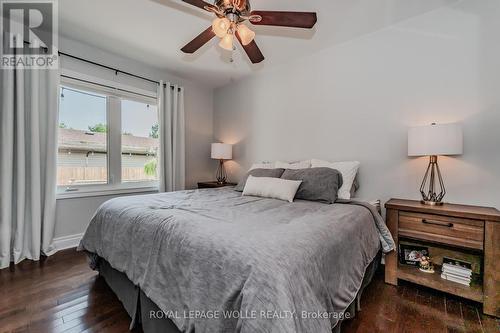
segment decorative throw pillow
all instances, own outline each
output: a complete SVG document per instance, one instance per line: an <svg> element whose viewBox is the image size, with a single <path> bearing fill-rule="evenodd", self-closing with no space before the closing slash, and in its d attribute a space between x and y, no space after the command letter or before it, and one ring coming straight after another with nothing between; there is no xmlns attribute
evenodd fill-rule
<svg viewBox="0 0 500 333"><path fill-rule="evenodd" d="M340 172L334 169L328 168L310 168L306 169L300 169L298 170L286 169L280 179L295 180L301 180L302 182L296 194L295 199L300 199L312 201L317 201L331 204L336 201L338 189L342 186L342 176Z"/></svg>
<svg viewBox="0 0 500 333"><path fill-rule="evenodd" d="M274 163L268 162L264 162L262 163L257 163L253 164L249 170L260 169L273 169L275 168Z"/></svg>
<svg viewBox="0 0 500 333"><path fill-rule="evenodd" d="M339 171L342 175L343 183L338 192L338 198L347 200L351 199L351 190L361 162L356 161L336 162L330 162L319 160L313 159L311 162L313 168L326 167L334 169Z"/></svg>
<svg viewBox="0 0 500 333"><path fill-rule="evenodd" d="M292 169L304 169L311 168L311 160L306 160L302 161L289 163L287 162L276 161L274 165L275 168Z"/></svg>
<svg viewBox="0 0 500 333"><path fill-rule="evenodd" d="M241 192L243 191L246 183L249 176L259 177L263 177L280 178L283 173L286 170L282 169L252 169L247 173L234 189L235 190Z"/></svg>
<svg viewBox="0 0 500 333"><path fill-rule="evenodd" d="M255 177L250 175L247 180L246 184L243 191L243 196L254 196L277 199L292 202L302 181L288 180L279 178L263 177Z"/></svg>

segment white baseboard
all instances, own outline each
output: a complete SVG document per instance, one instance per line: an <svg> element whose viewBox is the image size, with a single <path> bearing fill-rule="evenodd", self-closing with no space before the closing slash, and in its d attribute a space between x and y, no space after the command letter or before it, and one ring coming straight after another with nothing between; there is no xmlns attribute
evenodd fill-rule
<svg viewBox="0 0 500 333"><path fill-rule="evenodd" d="M83 233L79 234L71 235L55 238L54 241L55 250L57 251L66 249L76 247L78 246L80 241L83 236Z"/></svg>

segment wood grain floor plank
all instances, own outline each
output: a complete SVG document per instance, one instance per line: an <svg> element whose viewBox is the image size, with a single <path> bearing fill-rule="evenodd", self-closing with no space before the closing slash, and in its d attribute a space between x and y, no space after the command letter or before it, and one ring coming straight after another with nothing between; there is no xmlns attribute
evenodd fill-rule
<svg viewBox="0 0 500 333"><path fill-rule="evenodd" d="M481 314L480 317L481 325L485 333L496 333L500 332L500 319L496 319L492 317L487 315Z"/></svg>
<svg viewBox="0 0 500 333"><path fill-rule="evenodd" d="M466 332L471 333L483 333L483 327L482 329L480 318L478 313L477 308L470 304L464 304L466 303L462 304L462 312L464 320L464 323Z"/></svg>
<svg viewBox="0 0 500 333"><path fill-rule="evenodd" d="M455 297L448 296L445 296L446 323L448 332L465 332L465 323L463 317L462 311L462 307L460 301Z"/></svg>
<svg viewBox="0 0 500 333"><path fill-rule="evenodd" d="M427 289L423 288L420 288L417 290L416 303L422 306L422 310L420 310L420 316L419 320L421 324L425 331L429 332L442 333L446 333L447 329L445 324L442 319L442 315L444 312L445 304L436 299L436 294Z"/></svg>

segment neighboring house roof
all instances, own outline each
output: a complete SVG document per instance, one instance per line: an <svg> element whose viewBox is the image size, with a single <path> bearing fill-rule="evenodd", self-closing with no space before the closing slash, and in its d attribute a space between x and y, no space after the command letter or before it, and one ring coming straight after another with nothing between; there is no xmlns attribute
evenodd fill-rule
<svg viewBox="0 0 500 333"><path fill-rule="evenodd" d="M95 133L87 131L59 128L58 143L60 149L64 149L80 151L106 152L106 133ZM140 137L129 135L122 135L122 153L130 153L141 154L154 153L158 150L159 144L159 139Z"/></svg>

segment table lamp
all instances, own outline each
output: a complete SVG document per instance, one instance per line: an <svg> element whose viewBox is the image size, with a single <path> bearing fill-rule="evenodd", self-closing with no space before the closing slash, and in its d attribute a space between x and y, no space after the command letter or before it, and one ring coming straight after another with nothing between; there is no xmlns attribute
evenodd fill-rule
<svg viewBox="0 0 500 333"><path fill-rule="evenodd" d="M218 143L213 143L211 147L211 158L219 160L219 165L216 174L218 184L225 184L227 179L227 175L224 166L224 160L232 160L232 145L228 144Z"/></svg>
<svg viewBox="0 0 500 333"><path fill-rule="evenodd" d="M441 173L438 164L438 156L455 155L461 155L463 152L463 134L461 125L456 123L450 124L434 124L426 126L413 127L408 130L408 156L412 157L421 156L429 156L430 160L421 185L420 192L422 196L422 203L429 205L442 205L446 191ZM440 192L436 193L436 185L440 187Z"/></svg>

